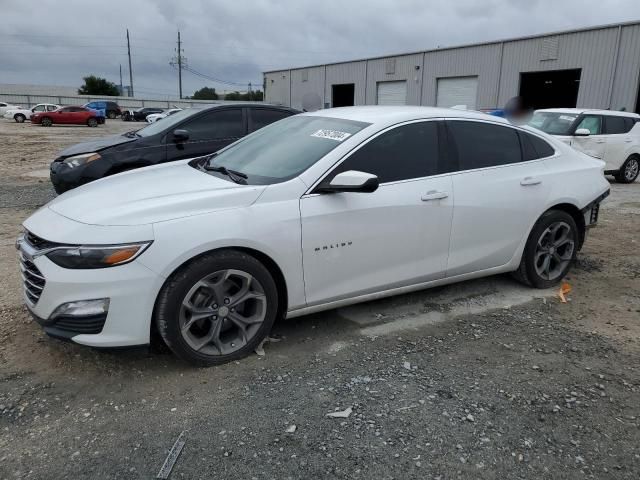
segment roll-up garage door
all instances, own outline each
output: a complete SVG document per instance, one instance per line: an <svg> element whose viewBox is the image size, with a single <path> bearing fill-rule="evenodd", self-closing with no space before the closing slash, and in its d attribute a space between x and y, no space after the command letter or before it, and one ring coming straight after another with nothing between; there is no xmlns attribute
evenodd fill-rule
<svg viewBox="0 0 640 480"><path fill-rule="evenodd" d="M377 82L377 105L406 105L407 91L407 85L406 81L390 81L386 82Z"/></svg>
<svg viewBox="0 0 640 480"><path fill-rule="evenodd" d="M476 107L478 76L470 76L468 77L462 77L440 78L437 81L437 106L447 108L458 105L466 105L467 109L474 110Z"/></svg>

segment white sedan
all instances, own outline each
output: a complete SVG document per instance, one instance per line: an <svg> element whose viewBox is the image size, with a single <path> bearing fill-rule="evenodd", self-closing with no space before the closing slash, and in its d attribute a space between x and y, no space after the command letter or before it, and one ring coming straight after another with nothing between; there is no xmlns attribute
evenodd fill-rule
<svg viewBox="0 0 640 480"><path fill-rule="evenodd" d="M276 318L298 316L368 300L508 271L530 286L543 289L557 284L568 271L584 241L587 228L596 223L600 203L610 191L602 172L604 163L583 154L552 137L481 113L421 107L354 107L325 110L289 117L262 129L209 156L134 170L106 178L62 194L27 219L18 242L26 305L48 334L98 348L147 344L155 331L178 356L200 366L217 364L245 356L268 334Z"/></svg>
<svg viewBox="0 0 640 480"><path fill-rule="evenodd" d="M4 115L4 118L13 120L18 123L22 123L30 119L32 115L36 113L47 112L52 112L62 107L59 105L42 103L44 104L38 104L33 107L29 108L21 107L15 107L7 110Z"/></svg>
<svg viewBox="0 0 640 480"><path fill-rule="evenodd" d="M634 113L608 110L580 109L545 109L537 110L531 120L530 125L552 135L556 136L564 142L581 151L595 158L603 160L606 164L604 173L613 175L619 183L632 183L637 179L640 172L640 115Z"/></svg>
<svg viewBox="0 0 640 480"><path fill-rule="evenodd" d="M183 110L180 108L176 108L172 109L168 109L162 113L157 113L148 115L146 118L147 123L154 123L159 120L166 117L176 113Z"/></svg>
<svg viewBox="0 0 640 480"><path fill-rule="evenodd" d="M0 116L4 116L5 112L9 109L17 108L21 108L19 106L6 103L7 102L0 102Z"/></svg>

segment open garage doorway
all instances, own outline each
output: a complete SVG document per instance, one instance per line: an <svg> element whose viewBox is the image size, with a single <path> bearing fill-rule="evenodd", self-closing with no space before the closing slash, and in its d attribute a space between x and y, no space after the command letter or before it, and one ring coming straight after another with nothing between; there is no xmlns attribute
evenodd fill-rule
<svg viewBox="0 0 640 480"><path fill-rule="evenodd" d="M581 69L571 69L569 70L563 70L536 72L522 72L520 75L520 96L525 107L532 109L561 107L568 108L576 108L580 81Z"/></svg>
<svg viewBox="0 0 640 480"><path fill-rule="evenodd" d="M332 85L332 107L341 107L354 106L355 84L342 84Z"/></svg>
<svg viewBox="0 0 640 480"><path fill-rule="evenodd" d="M640 85L638 85L637 98L636 102L635 113L639 113L640 115Z"/></svg>

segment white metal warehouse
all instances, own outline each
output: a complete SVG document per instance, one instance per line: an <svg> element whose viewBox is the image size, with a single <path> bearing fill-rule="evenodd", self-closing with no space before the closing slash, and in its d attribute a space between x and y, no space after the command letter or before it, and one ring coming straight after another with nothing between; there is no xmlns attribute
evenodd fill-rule
<svg viewBox="0 0 640 480"><path fill-rule="evenodd" d="M586 107L640 112L639 82L640 68L640 22L630 22L477 44L443 48L412 53L265 72L264 77L265 100L269 103L308 110L354 105L401 104L449 107L460 104L478 110L501 108L510 98L520 95L531 108L556 107Z"/></svg>

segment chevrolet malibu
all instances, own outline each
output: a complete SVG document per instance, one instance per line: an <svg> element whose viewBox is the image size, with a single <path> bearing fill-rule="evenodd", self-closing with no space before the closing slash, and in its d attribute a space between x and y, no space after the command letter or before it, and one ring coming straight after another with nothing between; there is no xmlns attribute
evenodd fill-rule
<svg viewBox="0 0 640 480"><path fill-rule="evenodd" d="M298 316L364 301L508 271L519 280L537 289L553 286L565 276L582 245L588 228L596 223L600 203L609 191L602 163L541 132L479 113L421 107L353 107L333 109L289 117L256 132L212 155L118 174L63 194L29 217L17 242L27 307L49 335L94 347L116 347L146 344L158 334L178 356L197 365L218 364L245 356L265 338L277 318Z"/></svg>

